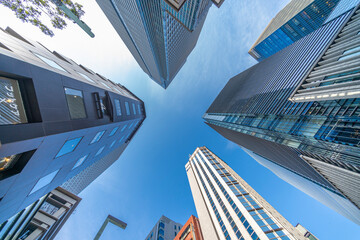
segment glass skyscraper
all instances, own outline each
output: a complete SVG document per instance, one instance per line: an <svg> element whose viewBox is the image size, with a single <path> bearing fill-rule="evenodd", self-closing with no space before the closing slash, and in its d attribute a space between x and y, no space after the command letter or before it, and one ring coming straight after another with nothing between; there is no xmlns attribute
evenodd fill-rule
<svg viewBox="0 0 360 240"><path fill-rule="evenodd" d="M145 239L146 240L173 240L181 229L182 225L173 221L165 216L161 216L159 220L155 225L148 235Z"/></svg>
<svg viewBox="0 0 360 240"><path fill-rule="evenodd" d="M186 165L186 169L200 224L204 239L220 240L242 239L240 240L275 239L288 240L293 239L300 240L307 239L264 199L246 182L223 161L208 149L205 147L200 147L191 155L189 161Z"/></svg>
<svg viewBox="0 0 360 240"><path fill-rule="evenodd" d="M339 1L339 0L293 0L275 16L254 44L249 51L249 54L259 61L262 61L275 53L285 48L320 27L330 14Z"/></svg>
<svg viewBox="0 0 360 240"><path fill-rule="evenodd" d="M209 9L212 4L211 0L189 0L185 1L167 0L97 0L97 2L140 66L146 74L157 83L166 89L183 65L196 44L207 14ZM223 1L214 1L215 5L220 6Z"/></svg>
<svg viewBox="0 0 360 240"><path fill-rule="evenodd" d="M334 9L337 15L318 29L279 52L231 79L210 107L204 117L206 123L227 138L259 156L318 185L335 195L342 197L347 204L333 206L329 201L325 201L327 205L360 225L360 163L359 130L360 110L358 74L360 65L359 20L359 12L358 7L350 7L343 2Z"/></svg>

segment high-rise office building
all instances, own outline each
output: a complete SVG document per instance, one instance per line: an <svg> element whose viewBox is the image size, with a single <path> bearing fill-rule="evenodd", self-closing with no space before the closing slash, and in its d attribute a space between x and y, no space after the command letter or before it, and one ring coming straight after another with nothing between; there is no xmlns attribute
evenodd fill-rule
<svg viewBox="0 0 360 240"><path fill-rule="evenodd" d="M202 236L201 230L198 218L192 215L184 225L178 233L174 240L204 240Z"/></svg>
<svg viewBox="0 0 360 240"><path fill-rule="evenodd" d="M0 184L0 222L5 221L17 212L25 208L68 180L78 176L78 180L65 187L70 190L75 187L78 192L84 188L116 160L132 138L145 118L144 103L124 87L111 81L87 68L56 52L51 52L39 43L22 37L8 27L6 30L0 30ZM87 174L81 174L85 169Z"/></svg>
<svg viewBox="0 0 360 240"><path fill-rule="evenodd" d="M198 39L206 17L212 2L219 7L225 0L141 0L137 1L133 0L97 0L97 2L129 50L144 72L153 80L161 86L166 89L184 64L188 56L196 45Z"/></svg>
<svg viewBox="0 0 360 240"><path fill-rule="evenodd" d="M298 240L302 239L306 239L303 234L294 227L278 212L235 172L223 161L208 149L205 147L200 147L191 155L189 161L186 165L186 170L200 223L204 239L218 240L223 239L227 240L232 239L252 240L261 239L280 239L285 240L294 239Z"/></svg>
<svg viewBox="0 0 360 240"><path fill-rule="evenodd" d="M261 61L272 55L288 46L317 29L324 23L338 2L343 0L293 0L285 6L271 21L249 51L249 54L259 61Z"/></svg>
<svg viewBox="0 0 360 240"><path fill-rule="evenodd" d="M3 240L46 240L54 239L56 235L76 208L81 200L79 197L59 187L58 187L45 196L36 201L0 225L0 239Z"/></svg>
<svg viewBox="0 0 360 240"><path fill-rule="evenodd" d="M261 163L288 180L294 185L356 223L360 225L360 161L359 136L360 102L359 98L360 44L359 26L360 16L358 8L340 1L330 16L331 20L318 29L284 49L231 79L204 115L205 122L225 137L243 147ZM294 177L294 173L302 179Z"/></svg>
<svg viewBox="0 0 360 240"><path fill-rule="evenodd" d="M173 240L182 227L182 225L173 221L165 216L161 216L159 220L155 225L148 235L145 239L146 240Z"/></svg>

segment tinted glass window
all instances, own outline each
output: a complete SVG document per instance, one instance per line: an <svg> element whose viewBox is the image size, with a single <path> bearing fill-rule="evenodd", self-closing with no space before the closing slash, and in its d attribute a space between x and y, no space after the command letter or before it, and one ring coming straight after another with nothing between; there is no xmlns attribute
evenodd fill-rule
<svg viewBox="0 0 360 240"><path fill-rule="evenodd" d="M37 191L42 188L51 183L54 178L59 170L57 170L43 177L39 180L31 191L29 195Z"/></svg>
<svg viewBox="0 0 360 240"><path fill-rule="evenodd" d="M103 147L101 147L98 151L95 156L97 156L102 153L105 147L104 145Z"/></svg>
<svg viewBox="0 0 360 240"><path fill-rule="evenodd" d="M89 155L86 155L78 159L76 163L75 164L72 169L74 169L80 166L85 161L88 156Z"/></svg>
<svg viewBox="0 0 360 240"><path fill-rule="evenodd" d="M79 138L72 139L65 142L65 143L60 150L56 156L56 158L64 155L73 151L77 147L80 142L82 138L83 137L79 137Z"/></svg>
<svg viewBox="0 0 360 240"><path fill-rule="evenodd" d="M5 78L0 77L0 125L4 125L22 123L27 123L27 119L23 102L20 91L19 85L17 80Z"/></svg>
<svg viewBox="0 0 360 240"><path fill-rule="evenodd" d="M109 135L109 136L113 136L117 131L119 128L120 127L115 127L111 132Z"/></svg>
<svg viewBox="0 0 360 240"><path fill-rule="evenodd" d="M85 108L82 91L77 90L69 88L65 88L65 92L68 106L70 114L71 119L77 119L86 118L86 113Z"/></svg>
<svg viewBox="0 0 360 240"><path fill-rule="evenodd" d="M133 113L136 114L136 107L134 103L132 103L133 109Z"/></svg>
<svg viewBox="0 0 360 240"><path fill-rule="evenodd" d="M52 60L49 59L43 56L36 53L32 53L35 55L48 65L52 67L62 71L67 72L67 71L58 64Z"/></svg>
<svg viewBox="0 0 360 240"><path fill-rule="evenodd" d="M98 132L95 136L90 143L91 144L92 144L99 141L104 134L105 133L105 129L104 131Z"/></svg>
<svg viewBox="0 0 360 240"><path fill-rule="evenodd" d="M128 102L125 102L126 114L129 115L130 115L130 111L129 104Z"/></svg>
<svg viewBox="0 0 360 240"><path fill-rule="evenodd" d="M138 114L141 114L141 108L139 104L138 107Z"/></svg>
<svg viewBox="0 0 360 240"><path fill-rule="evenodd" d="M87 80L91 82L95 83L95 81L91 79L91 78L84 74L80 72L75 71L77 72L77 73Z"/></svg>
<svg viewBox="0 0 360 240"><path fill-rule="evenodd" d="M120 101L118 99L115 99L114 103L115 102L116 115L119 116L123 115L122 114L121 112L121 108Z"/></svg>

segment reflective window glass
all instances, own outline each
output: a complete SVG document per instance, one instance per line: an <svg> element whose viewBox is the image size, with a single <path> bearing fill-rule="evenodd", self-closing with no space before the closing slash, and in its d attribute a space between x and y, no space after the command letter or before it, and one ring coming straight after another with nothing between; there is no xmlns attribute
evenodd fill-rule
<svg viewBox="0 0 360 240"><path fill-rule="evenodd" d="M105 129L104 131L98 132L95 136L90 143L91 144L92 144L99 141L104 134L105 133Z"/></svg>
<svg viewBox="0 0 360 240"><path fill-rule="evenodd" d="M102 153L105 147L104 145L103 147L101 147L98 151L95 156L97 156Z"/></svg>
<svg viewBox="0 0 360 240"><path fill-rule="evenodd" d="M114 102L115 102L115 106L116 114L117 116L121 116L122 115L121 111L121 107L120 102L118 99L115 99Z"/></svg>
<svg viewBox="0 0 360 240"><path fill-rule="evenodd" d="M16 124L21 123L27 123L27 119L25 110L22 99L19 85L17 80L0 77L0 125Z"/></svg>
<svg viewBox="0 0 360 240"><path fill-rule="evenodd" d="M86 155L78 159L76 163L75 164L72 169L74 169L80 166L85 161L88 156L89 155Z"/></svg>
<svg viewBox="0 0 360 240"><path fill-rule="evenodd" d="M29 195L35 192L49 184L50 184L55 177L59 170L57 170L41 178L36 184L31 191Z"/></svg>
<svg viewBox="0 0 360 240"><path fill-rule="evenodd" d="M64 88L65 90L66 97L69 110L71 119L77 119L86 118L86 113L85 108L82 91L77 90L69 88Z"/></svg>
<svg viewBox="0 0 360 240"><path fill-rule="evenodd" d="M111 132L109 135L109 136L113 136L117 131L119 128L120 127L115 127Z"/></svg>
<svg viewBox="0 0 360 240"><path fill-rule="evenodd" d="M95 81L91 79L91 78L84 74L80 72L75 71L77 72L77 73L87 80L91 82L95 83Z"/></svg>
<svg viewBox="0 0 360 240"><path fill-rule="evenodd" d="M36 53L32 53L35 55L48 65L52 67L62 71L67 72L67 71L58 64L52 60L49 59L43 56Z"/></svg>
<svg viewBox="0 0 360 240"><path fill-rule="evenodd" d="M65 143L57 154L55 158L62 156L75 150L75 149L81 141L82 137L77 137L79 138L72 139L65 142Z"/></svg>
<svg viewBox="0 0 360 240"><path fill-rule="evenodd" d="M130 111L129 104L128 102L125 102L125 106L127 115L130 115Z"/></svg>
<svg viewBox="0 0 360 240"><path fill-rule="evenodd" d="M133 109L133 113L136 114L136 107L134 103L132 103Z"/></svg>

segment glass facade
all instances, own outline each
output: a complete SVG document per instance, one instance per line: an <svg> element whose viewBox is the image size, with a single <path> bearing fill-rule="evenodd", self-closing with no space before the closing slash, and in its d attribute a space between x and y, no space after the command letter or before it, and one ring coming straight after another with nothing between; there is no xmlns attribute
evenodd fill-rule
<svg viewBox="0 0 360 240"><path fill-rule="evenodd" d="M296 15L288 21L284 23L281 27L276 30L269 36L255 46L255 47L249 51L252 52L256 55L256 60L261 61L283 49L317 29L323 24L326 19L330 14L335 7L339 0L331 0L327 1L319 0L315 0L309 5L303 9Z"/></svg>

